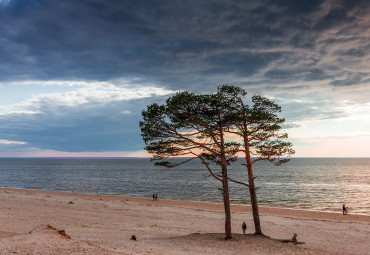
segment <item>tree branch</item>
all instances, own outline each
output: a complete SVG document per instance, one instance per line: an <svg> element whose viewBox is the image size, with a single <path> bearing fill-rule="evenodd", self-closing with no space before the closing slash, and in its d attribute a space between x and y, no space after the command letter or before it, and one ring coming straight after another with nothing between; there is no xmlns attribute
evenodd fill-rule
<svg viewBox="0 0 370 255"><path fill-rule="evenodd" d="M265 158L260 158L256 159L251 162L252 165L255 163L259 161L266 160L270 159L270 156L269 156Z"/></svg>
<svg viewBox="0 0 370 255"><path fill-rule="evenodd" d="M228 181L229 180L236 183L244 185L248 187L249 187L249 185L243 182L237 181L232 179L228 177Z"/></svg>
<svg viewBox="0 0 370 255"><path fill-rule="evenodd" d="M195 157L191 158L182 162L175 164L168 165L170 164L163 165L169 168L177 167L178 166L188 162L192 160L197 158L198 157ZM160 163L160 161L158 165L162 165ZM169 161L168 163L170 163Z"/></svg>
<svg viewBox="0 0 370 255"><path fill-rule="evenodd" d="M204 164L210 173L211 175L212 176L217 180L221 182L222 182L222 179L221 179L215 175L211 169L210 168L208 164L202 157L198 156L199 160L200 158L201 160ZM194 153L193 155L195 155Z"/></svg>

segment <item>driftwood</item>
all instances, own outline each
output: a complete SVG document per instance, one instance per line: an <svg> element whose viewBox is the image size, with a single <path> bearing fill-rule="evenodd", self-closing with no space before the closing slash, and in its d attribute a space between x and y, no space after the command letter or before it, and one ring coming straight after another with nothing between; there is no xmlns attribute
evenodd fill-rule
<svg viewBox="0 0 370 255"><path fill-rule="evenodd" d="M295 244L295 245L300 244L305 244L305 242L301 242L297 241L297 235L298 234L294 233L293 237L289 239L276 239L276 238L273 240L279 241L285 243L291 242Z"/></svg>

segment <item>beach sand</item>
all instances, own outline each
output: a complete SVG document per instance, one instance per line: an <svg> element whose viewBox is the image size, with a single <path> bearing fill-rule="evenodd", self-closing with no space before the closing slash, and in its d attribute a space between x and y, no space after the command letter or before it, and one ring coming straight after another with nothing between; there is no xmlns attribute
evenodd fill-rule
<svg viewBox="0 0 370 255"><path fill-rule="evenodd" d="M354 215L342 215L340 206L337 213L328 213L268 208L260 208L262 227L264 234L273 238L290 238L297 232L297 239L306 244L281 243L270 238L252 235L254 229L250 205L232 205L232 223L233 239L224 241L224 216L222 204L181 201L152 200L140 198L129 198L113 196L90 195L45 191L6 189L0 189L0 254L170 254L366 254L370 254L370 216ZM244 220L247 224L247 235L242 234L241 225ZM136 235L137 241L130 240L132 235Z"/></svg>

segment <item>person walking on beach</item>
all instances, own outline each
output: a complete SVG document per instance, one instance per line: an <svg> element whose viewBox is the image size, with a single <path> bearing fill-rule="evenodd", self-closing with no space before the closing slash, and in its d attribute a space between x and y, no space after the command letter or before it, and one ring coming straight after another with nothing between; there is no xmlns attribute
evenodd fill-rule
<svg viewBox="0 0 370 255"><path fill-rule="evenodd" d="M245 221L244 221L242 225L242 230L244 235L245 234L247 227L247 225Z"/></svg>
<svg viewBox="0 0 370 255"><path fill-rule="evenodd" d="M344 203L343 205L343 209L342 207L343 211L343 215L346 215L348 213L348 209L346 207Z"/></svg>

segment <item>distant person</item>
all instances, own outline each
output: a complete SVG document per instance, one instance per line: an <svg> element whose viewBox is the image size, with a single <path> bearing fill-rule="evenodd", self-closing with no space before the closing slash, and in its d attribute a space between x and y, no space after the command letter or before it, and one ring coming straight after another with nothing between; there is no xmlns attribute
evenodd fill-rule
<svg viewBox="0 0 370 255"><path fill-rule="evenodd" d="M156 192L155 196L155 200L158 200L158 194Z"/></svg>
<svg viewBox="0 0 370 255"><path fill-rule="evenodd" d="M242 223L242 228L243 234L245 234L247 227L247 225L245 221Z"/></svg>
<svg viewBox="0 0 370 255"><path fill-rule="evenodd" d="M155 194L153 193L152 199L154 202L155 198Z"/></svg>
<svg viewBox="0 0 370 255"><path fill-rule="evenodd" d="M342 208L343 210L343 215L349 214L348 213L348 207L344 206L346 205L344 203Z"/></svg>

